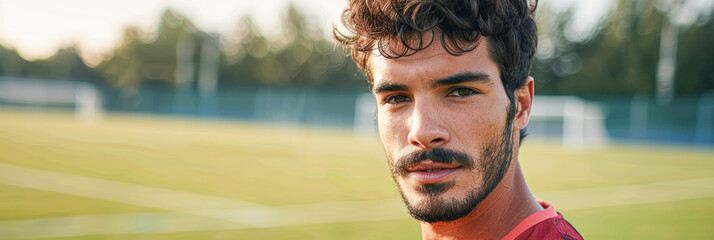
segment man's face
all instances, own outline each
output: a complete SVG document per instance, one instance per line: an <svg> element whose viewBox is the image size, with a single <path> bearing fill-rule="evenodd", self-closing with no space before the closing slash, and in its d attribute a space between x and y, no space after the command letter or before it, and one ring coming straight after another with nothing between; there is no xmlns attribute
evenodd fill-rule
<svg viewBox="0 0 714 240"><path fill-rule="evenodd" d="M498 65L488 56L487 41L482 41L476 49L459 56L449 55L437 42L428 48L413 55L396 59L373 56L371 63L375 94L378 105L378 123L380 135L384 145L393 177L412 216L426 222L454 221L470 213L496 186L504 176L511 160L513 131L512 124L515 112L501 82Z"/></svg>

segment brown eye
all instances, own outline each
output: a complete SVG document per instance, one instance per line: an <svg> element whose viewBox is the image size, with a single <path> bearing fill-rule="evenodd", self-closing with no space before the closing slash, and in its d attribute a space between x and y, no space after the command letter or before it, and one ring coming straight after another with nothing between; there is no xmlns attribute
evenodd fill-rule
<svg viewBox="0 0 714 240"><path fill-rule="evenodd" d="M476 93L475 91L470 89L464 88L459 88L454 90L449 94L451 95L459 97L465 97Z"/></svg>
<svg viewBox="0 0 714 240"><path fill-rule="evenodd" d="M400 103L404 102L409 101L409 98L405 96L401 95L398 95L390 97L387 100L388 103Z"/></svg>

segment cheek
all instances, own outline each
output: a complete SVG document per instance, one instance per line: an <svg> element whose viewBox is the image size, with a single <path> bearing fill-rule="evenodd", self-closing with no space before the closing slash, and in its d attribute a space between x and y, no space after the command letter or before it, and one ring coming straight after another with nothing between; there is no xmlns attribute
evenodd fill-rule
<svg viewBox="0 0 714 240"><path fill-rule="evenodd" d="M394 148L399 146L399 140L401 137L403 131L401 131L404 127L401 121L392 114L386 114L378 110L377 119L377 123L380 137L388 154L394 152Z"/></svg>
<svg viewBox="0 0 714 240"><path fill-rule="evenodd" d="M492 107L484 105L469 105L455 111L462 113L451 116L452 121L450 125L451 131L456 136L459 141L472 147L477 147L483 144L483 141L489 141L492 137L500 132L505 124L505 110L498 110Z"/></svg>

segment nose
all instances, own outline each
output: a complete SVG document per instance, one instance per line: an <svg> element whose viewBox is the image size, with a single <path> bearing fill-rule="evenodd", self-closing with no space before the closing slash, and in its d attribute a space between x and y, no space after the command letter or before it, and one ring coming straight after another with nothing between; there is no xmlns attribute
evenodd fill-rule
<svg viewBox="0 0 714 240"><path fill-rule="evenodd" d="M410 144L424 150L436 147L445 144L449 139L449 132L444 123L447 117L439 111L439 108L427 103L421 103L415 102L411 117L409 120L410 127L410 131L408 135L408 140Z"/></svg>

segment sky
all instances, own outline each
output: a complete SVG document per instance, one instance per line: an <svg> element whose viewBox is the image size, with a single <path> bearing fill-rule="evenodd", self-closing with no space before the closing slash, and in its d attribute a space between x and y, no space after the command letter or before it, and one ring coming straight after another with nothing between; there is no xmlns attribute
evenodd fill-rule
<svg viewBox="0 0 714 240"><path fill-rule="evenodd" d="M230 34L238 24L239 19L246 15L250 15L258 27L268 34L274 29L278 29L282 20L282 14L290 2L286 0L261 0L257 1L239 0L125 0L118 1L88 0L0 0L0 41L3 45L17 49L23 57L30 59L44 58L53 54L58 48L77 44L84 54L100 54L113 48L120 41L124 28L131 25L138 26L147 31L156 30L161 14L167 7L187 16L202 30L224 34ZM331 22L339 17L341 10L347 4L341 1L300 0L295 6L325 29L329 28Z"/></svg>
<svg viewBox="0 0 714 240"><path fill-rule="evenodd" d="M250 15L261 30L268 35L275 33L279 29L285 9L290 4L290 0L167 0L123 0L119 1L99 0L0 0L0 44L17 49L25 59L38 59L50 56L59 48L77 44L83 56L99 56L114 48L120 40L124 28L131 25L139 27L148 32L157 29L161 13L169 8L187 16L202 30L228 35L234 31L238 22L243 16ZM575 31L586 31L598 23L598 19L612 7L614 0L591 0L587 1L567 0L540 0L540 6L546 5L560 11L572 6L575 10L576 22L574 27ZM346 5L346 0L301 0L294 3L297 7L324 30L327 35L332 24L338 20L342 10ZM697 2L714 2L710 0L693 0Z"/></svg>

